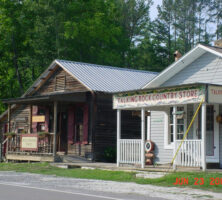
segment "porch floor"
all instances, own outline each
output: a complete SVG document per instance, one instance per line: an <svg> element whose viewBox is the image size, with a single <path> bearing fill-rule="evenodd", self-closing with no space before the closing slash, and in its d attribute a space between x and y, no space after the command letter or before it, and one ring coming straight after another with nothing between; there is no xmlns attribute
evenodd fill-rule
<svg viewBox="0 0 222 200"><path fill-rule="evenodd" d="M62 163L51 163L52 167L53 166L64 168L76 168L101 169L105 170L122 171L138 171L157 172L173 172L173 168L169 164L159 165L153 165L145 166L145 168L143 169L139 167L141 166L125 165L120 166L122 167L117 167L115 163L93 162L78 162L72 163L64 162ZM195 172L201 171L199 172L203 171L199 168L183 167L177 167L177 170L175 171L182 172L192 172L197 171ZM221 172L222 174L222 169L209 169L206 171L217 172Z"/></svg>

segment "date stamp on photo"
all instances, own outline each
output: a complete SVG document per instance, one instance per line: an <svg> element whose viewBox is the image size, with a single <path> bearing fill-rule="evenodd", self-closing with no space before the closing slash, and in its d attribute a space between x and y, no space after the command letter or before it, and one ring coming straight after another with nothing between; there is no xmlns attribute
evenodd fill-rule
<svg viewBox="0 0 222 200"><path fill-rule="evenodd" d="M175 185L189 185L189 178L176 178L176 181L172 184ZM222 178L217 178L219 177L214 178L213 177L209 178L209 185L222 185ZM192 183L194 185L204 185L205 181L205 179L203 178L194 178L194 184L192 180Z"/></svg>

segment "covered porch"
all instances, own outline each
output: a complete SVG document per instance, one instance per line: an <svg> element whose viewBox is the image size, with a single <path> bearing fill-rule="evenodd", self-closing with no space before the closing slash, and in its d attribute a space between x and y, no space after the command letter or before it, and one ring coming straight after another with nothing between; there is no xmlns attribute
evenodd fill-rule
<svg viewBox="0 0 222 200"><path fill-rule="evenodd" d="M4 102L8 104L8 111L6 124L4 132L5 137L3 143L5 146L5 159L8 160L35 161L48 161L50 162L57 161L60 155L72 154L78 151L78 155L81 156L81 151L76 150L74 146L80 146L83 144L84 147L89 149L88 152L91 153L91 144L89 144L88 125L90 103L86 103L87 93L74 93L64 92L62 93L52 94L48 95L4 100ZM16 107L16 112L12 111Z"/></svg>
<svg viewBox="0 0 222 200"><path fill-rule="evenodd" d="M147 155L151 152L147 150L147 145L151 145L148 141L154 142L154 148L152 151L154 155L153 164L162 164L171 163L175 170L176 166L189 167L195 167L200 168L205 171L208 164L212 164L216 166L221 166L221 157L220 150L222 146L221 139L221 117L222 111L221 107L222 99L222 88L218 86L199 84L194 85L190 85L165 88L159 88L128 93L123 93L114 95L113 105L117 112L117 166L129 164L139 165L142 169L148 164ZM141 136L135 139L121 137L121 114L127 110L134 110L141 119Z"/></svg>

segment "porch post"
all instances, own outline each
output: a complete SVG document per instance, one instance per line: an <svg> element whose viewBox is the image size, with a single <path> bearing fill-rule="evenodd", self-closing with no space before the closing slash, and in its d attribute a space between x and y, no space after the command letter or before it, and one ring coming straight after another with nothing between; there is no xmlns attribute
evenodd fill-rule
<svg viewBox="0 0 222 200"><path fill-rule="evenodd" d="M145 110L143 107L141 110L141 168L144 168L145 166Z"/></svg>
<svg viewBox="0 0 222 200"><path fill-rule="evenodd" d="M12 131L11 130L10 124L11 116L11 106L12 105L8 104L8 132Z"/></svg>
<svg viewBox="0 0 222 200"><path fill-rule="evenodd" d="M202 170L205 171L206 169L206 103L203 103L202 106L202 111L201 115L202 113L201 120L201 126L202 138L201 143L202 143L201 145L202 149L201 147L202 157Z"/></svg>
<svg viewBox="0 0 222 200"><path fill-rule="evenodd" d="M57 144L56 146L57 142L57 103L58 105L57 101L54 101L54 130L53 145L53 154L54 160L55 162L56 152L56 148Z"/></svg>
<svg viewBox="0 0 222 200"><path fill-rule="evenodd" d="M29 133L33 132L32 131L32 105L28 106L31 108L29 108L30 110L29 113L30 111L29 116Z"/></svg>
<svg viewBox="0 0 222 200"><path fill-rule="evenodd" d="M151 113L152 112L148 111L147 122L147 140L151 140Z"/></svg>
<svg viewBox="0 0 222 200"><path fill-rule="evenodd" d="M177 149L175 148L177 148L176 141L177 136L176 138L177 132L177 117L176 119L177 106L173 106L173 135L174 147L173 156L175 156L176 152ZM176 170L176 160L175 158L173 165L173 169Z"/></svg>
<svg viewBox="0 0 222 200"><path fill-rule="evenodd" d="M120 165L120 146L121 132L121 110L119 109L117 109L117 167L121 166Z"/></svg>

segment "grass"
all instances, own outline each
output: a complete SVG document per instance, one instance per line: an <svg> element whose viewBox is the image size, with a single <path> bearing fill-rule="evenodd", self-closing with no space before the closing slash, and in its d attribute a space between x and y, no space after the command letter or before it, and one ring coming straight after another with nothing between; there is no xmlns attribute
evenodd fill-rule
<svg viewBox="0 0 222 200"><path fill-rule="evenodd" d="M113 171L101 170L97 169L93 170L87 170L78 168L72 169L63 169L54 167L47 163L0 163L0 171L8 171L25 172L41 174L61 176L63 177L80 178L89 179L106 180L124 182L132 182L140 184L148 184L160 186L164 186L171 187L176 185L172 184L176 181L176 178L188 178L188 185L178 185L175 187L189 187L198 189L202 189L210 191L218 192L222 192L222 173L213 173L205 172L207 173L199 172L180 172L170 173L161 178L151 179L136 178L136 173L134 172ZM220 181L218 185L216 185L214 180L214 185L210 185L211 179L209 178L219 178ZM202 185L199 184L194 186L195 180L196 182L195 178L199 178L198 183L201 183L200 177L204 179L204 184Z"/></svg>

